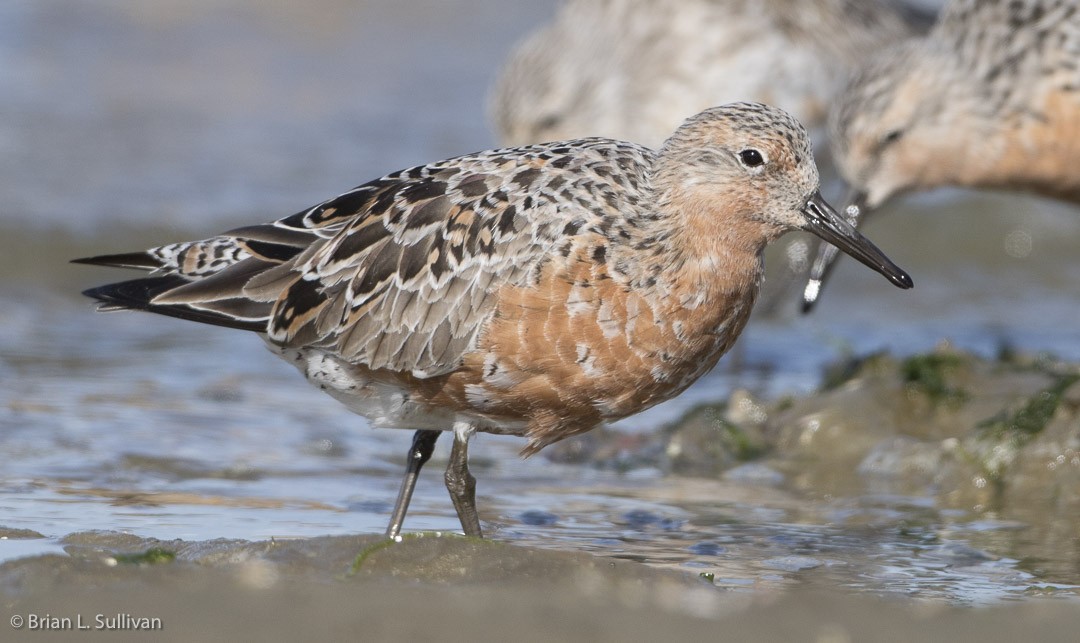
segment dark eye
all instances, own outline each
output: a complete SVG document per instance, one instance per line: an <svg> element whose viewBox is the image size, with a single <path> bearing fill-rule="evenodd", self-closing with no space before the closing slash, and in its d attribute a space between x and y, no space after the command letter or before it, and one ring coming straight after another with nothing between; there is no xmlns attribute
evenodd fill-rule
<svg viewBox="0 0 1080 643"><path fill-rule="evenodd" d="M893 143L901 138L903 134L903 131L899 129L895 129L890 131L882 137L880 145L883 147L892 143Z"/></svg>
<svg viewBox="0 0 1080 643"><path fill-rule="evenodd" d="M738 155L741 162L746 166L751 168L760 166L764 163L764 159L761 153L755 149L748 149L741 151Z"/></svg>

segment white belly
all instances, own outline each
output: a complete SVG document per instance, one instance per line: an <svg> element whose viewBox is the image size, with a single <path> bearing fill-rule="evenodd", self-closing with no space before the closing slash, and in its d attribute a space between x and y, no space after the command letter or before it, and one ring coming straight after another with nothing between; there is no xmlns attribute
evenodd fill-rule
<svg viewBox="0 0 1080 643"><path fill-rule="evenodd" d="M526 423L497 421L477 413L460 412L427 404L403 387L370 378L368 369L357 367L323 350L283 348L268 342L268 346L273 352L299 369L310 382L344 404L352 411L367 418L375 428L454 430L454 423L466 423L483 432L503 434L522 435Z"/></svg>

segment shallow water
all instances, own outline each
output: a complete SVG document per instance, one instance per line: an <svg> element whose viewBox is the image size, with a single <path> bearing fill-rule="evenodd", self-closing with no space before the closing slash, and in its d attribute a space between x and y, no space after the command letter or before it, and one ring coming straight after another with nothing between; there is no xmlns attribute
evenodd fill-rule
<svg viewBox="0 0 1080 643"><path fill-rule="evenodd" d="M485 90L511 43L552 12L553 3L516 1L275 3L172 0L157 3L48 1L5 2L0 8L0 373L0 525L40 532L51 540L0 540L0 560L57 549L52 539L80 530L110 529L169 539L261 538L381 532L394 497L409 433L368 430L363 421L304 383L299 375L243 333L136 314L95 315L78 290L122 274L65 264L71 257L145 247L282 216L391 169L494 145L483 116ZM1047 537L1051 518L1016 524L906 496L808 497L781 480L768 484L679 479L646 469L622 474L517 457L515 440L481 435L472 450L483 519L492 536L535 546L583 550L713 575L718 587L750 590L799 582L973 604L1040 594L1075 595L1080 581L1080 554ZM620 424L627 431L652 431L699 402L722 399L736 386L767 395L811 392L824 363L844 353L885 349L907 356L944 340L986 355L1007 346L1080 360L1080 328L1075 324L1080 278L1076 209L1026 197L948 192L904 201L870 223L866 232L915 277L916 289L903 293L849 260L843 264L813 317L796 317L792 304L754 320L734 353L683 396ZM409 530L457 528L438 470L449 446L443 443L422 481L406 525Z"/></svg>

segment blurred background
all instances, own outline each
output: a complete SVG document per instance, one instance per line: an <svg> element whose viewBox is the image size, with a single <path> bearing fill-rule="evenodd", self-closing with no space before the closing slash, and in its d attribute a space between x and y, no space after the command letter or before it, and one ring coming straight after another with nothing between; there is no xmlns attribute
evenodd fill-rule
<svg viewBox="0 0 1080 643"><path fill-rule="evenodd" d="M97 315L79 291L124 273L67 264L70 258L139 249L285 216L389 171L497 145L486 115L488 91L513 43L555 15L555 0L154 0L8 0L0 4L0 480L0 520L6 527L31 529L48 537L28 544L0 543L0 558L57 547L53 539L80 529L115 529L164 538L269 537L381 531L395 495L409 433L367 430L365 422L314 390L249 334L137 314ZM822 367L839 356L885 350L904 357L945 342L990 357L1007 347L1080 361L1078 222L1076 208L1020 195L941 191L896 202L869 222L864 232L915 277L915 290L899 291L870 271L845 260L813 316L796 315L797 287L778 297L770 315L757 315L731 355L682 397L619 424L627 432L652 432L698 403L725 399L738 387L765 397L806 393L818 386ZM543 546L566 543L661 563L675 541L674 565L708 565L724 550L751 559L785 554L800 537L822 542L837 535L766 510L755 496L726 504L707 526L749 521L742 548L681 527L708 509L642 495L663 474L649 469L624 474L550 462L542 456L521 462L516 441L480 435L474 450L482 516L495 536ZM406 529L457 529L436 462L422 481ZM931 574L947 594L974 600L1009 583L958 584Z"/></svg>

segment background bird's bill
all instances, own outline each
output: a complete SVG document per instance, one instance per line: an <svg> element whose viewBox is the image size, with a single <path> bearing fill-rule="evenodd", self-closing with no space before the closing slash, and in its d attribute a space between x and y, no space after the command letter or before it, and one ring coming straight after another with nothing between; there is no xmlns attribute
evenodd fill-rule
<svg viewBox="0 0 1080 643"><path fill-rule="evenodd" d="M878 248L856 230L860 208L853 206L850 220L839 214L823 199L819 191L809 198L803 210L807 220L802 228L814 234L832 246L823 244L818 248L818 256L811 271L810 280L804 292L804 312L816 300L824 277L835 259L837 248L883 275L898 287L906 289L913 287L912 278L894 263Z"/></svg>
<svg viewBox="0 0 1080 643"><path fill-rule="evenodd" d="M802 313L809 313L819 300L821 290L831 274L838 256L838 247L828 243L818 243L816 247L815 258L810 270L803 294ZM848 195L846 201L849 205L845 208L843 213L846 220L852 227L857 228L862 221L865 210L865 194L852 190Z"/></svg>

